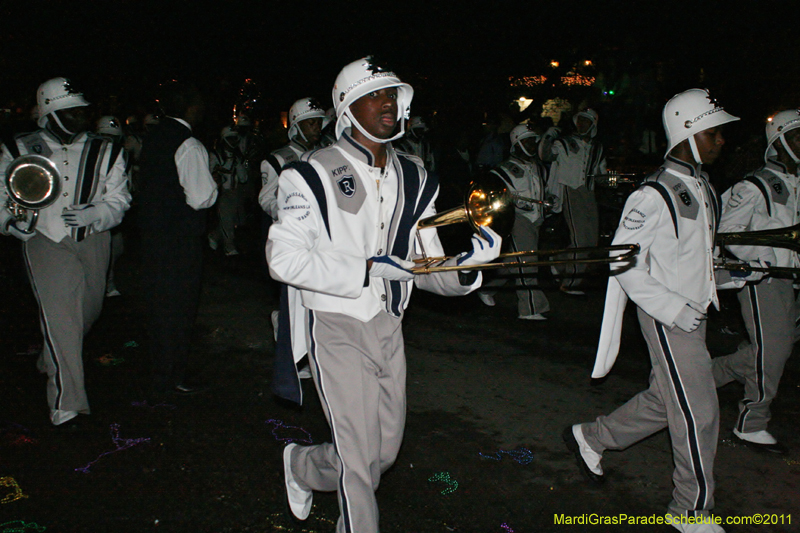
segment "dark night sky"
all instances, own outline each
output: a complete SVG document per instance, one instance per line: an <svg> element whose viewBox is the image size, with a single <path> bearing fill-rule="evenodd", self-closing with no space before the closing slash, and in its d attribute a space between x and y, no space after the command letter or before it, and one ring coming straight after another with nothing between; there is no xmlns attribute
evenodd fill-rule
<svg viewBox="0 0 800 533"><path fill-rule="evenodd" d="M149 85L171 76L196 76L201 82L226 78L237 86L246 77L257 79L266 94L281 107L300 95L312 94L327 100L335 75L344 64L370 52L387 59L404 78L426 79L430 84L459 94L465 102L473 92L485 91L513 74L535 74L551 59L571 60L593 57L599 71L613 63L617 69L639 70L661 60L673 66L676 93L693 82L702 66L708 86L723 91L726 101L745 106L754 99L794 100L800 67L794 27L800 11L795 1L758 1L734 9L731 2L531 1L527 2L430 0L423 2L234 1L205 3L182 0L112 0L108 1L4 0L0 4L0 67L4 81L0 87L0 102L23 93L31 94L42 80L61 74L71 78L89 94L113 92L131 97Z"/></svg>

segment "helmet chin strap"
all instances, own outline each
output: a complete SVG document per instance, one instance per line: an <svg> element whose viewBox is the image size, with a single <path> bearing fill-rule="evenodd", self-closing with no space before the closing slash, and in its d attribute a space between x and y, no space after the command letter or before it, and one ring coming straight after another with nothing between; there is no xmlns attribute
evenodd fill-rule
<svg viewBox="0 0 800 533"><path fill-rule="evenodd" d="M693 156L694 157L697 164L702 164L702 160L700 156L699 151L695 142L694 135L693 135L688 138L689 142Z"/></svg>
<svg viewBox="0 0 800 533"><path fill-rule="evenodd" d="M800 163L800 159L793 151L785 140L783 133L779 137L781 143L783 147L794 162L795 164Z"/></svg>
<svg viewBox="0 0 800 533"><path fill-rule="evenodd" d="M523 153L529 157L534 157L533 154L529 153L527 149L525 147L523 142L521 141L519 141L516 146L517 146L521 149Z"/></svg>
<svg viewBox="0 0 800 533"><path fill-rule="evenodd" d="M384 144L400 138L405 134L405 119L400 119L400 130L393 137L386 139L380 139L370 134L355 118L350 111L349 106L345 111L342 118L347 118L365 137L374 142Z"/></svg>
<svg viewBox="0 0 800 533"><path fill-rule="evenodd" d="M70 144L77 135L77 133L73 132L64 126L57 113L53 112L48 115L49 119L47 125L47 129L57 137L64 144Z"/></svg>

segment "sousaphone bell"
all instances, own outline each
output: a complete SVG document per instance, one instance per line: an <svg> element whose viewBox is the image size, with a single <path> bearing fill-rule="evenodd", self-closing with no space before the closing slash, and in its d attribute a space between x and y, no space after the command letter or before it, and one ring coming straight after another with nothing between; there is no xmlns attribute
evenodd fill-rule
<svg viewBox="0 0 800 533"><path fill-rule="evenodd" d="M14 159L9 165L6 171L5 185L8 196L7 207L17 221L28 221L27 229L17 228L22 232L28 234L34 233L38 217L38 211L52 205L57 199L61 191L61 177L56 165L50 160L40 155L28 154Z"/></svg>

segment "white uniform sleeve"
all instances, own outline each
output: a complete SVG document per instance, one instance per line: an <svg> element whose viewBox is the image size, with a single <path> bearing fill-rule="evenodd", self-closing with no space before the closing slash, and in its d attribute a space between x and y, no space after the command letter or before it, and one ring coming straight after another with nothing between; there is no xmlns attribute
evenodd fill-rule
<svg viewBox="0 0 800 533"><path fill-rule="evenodd" d="M5 183L6 170L13 159L10 153L4 145L2 151L2 155L0 158L0 232L4 235L8 234L5 230L6 226L13 217L12 213L6 208L8 196Z"/></svg>
<svg viewBox="0 0 800 533"><path fill-rule="evenodd" d="M368 258L345 253L325 247L329 243L326 228L314 195L300 174L295 169L287 169L280 174L278 190L278 204L280 208L277 222L270 227L266 250L266 255L271 275L274 279L301 289L347 298L358 298L364 289L364 281L367 275L366 268Z"/></svg>
<svg viewBox="0 0 800 533"><path fill-rule="evenodd" d="M218 193L218 187L209 170L209 156L204 146L195 137L190 137L176 150L175 161L178 171L179 181L185 192L187 205L197 210L211 207L216 201Z"/></svg>
<svg viewBox="0 0 800 533"><path fill-rule="evenodd" d="M690 300L668 288L649 273L650 254L665 253L653 247L658 230L666 225L673 232L673 222L663 199L658 192L650 188L633 191L626 202L622 219L613 240L613 244L639 244L640 252L636 255L634 265L627 269L627 263L612 263L611 271L629 298L646 313L668 327L673 327L675 317Z"/></svg>
<svg viewBox="0 0 800 533"><path fill-rule="evenodd" d="M263 211L267 213L274 221L278 220L278 201L277 197L278 189L278 175L270 162L266 159L261 162L260 166L262 181L262 187L258 199L260 205Z"/></svg>
<svg viewBox="0 0 800 533"><path fill-rule="evenodd" d="M722 233L750 231L754 213L758 212L764 220L768 217L766 203L762 194L755 184L746 181L740 181L722 195L723 206L718 232ZM774 252L771 247L744 245L730 245L726 247L738 258L745 261L751 261L759 259L770 262L774 265L776 260Z"/></svg>
<svg viewBox="0 0 800 533"><path fill-rule="evenodd" d="M122 221L125 211L130 207L131 197L128 188L128 177L126 171L126 161L124 151L120 151L115 162L104 181L102 194L91 202L98 210L101 219L92 225L92 229L97 232L105 231L118 225ZM102 163L105 169L108 165L108 161L104 159Z"/></svg>

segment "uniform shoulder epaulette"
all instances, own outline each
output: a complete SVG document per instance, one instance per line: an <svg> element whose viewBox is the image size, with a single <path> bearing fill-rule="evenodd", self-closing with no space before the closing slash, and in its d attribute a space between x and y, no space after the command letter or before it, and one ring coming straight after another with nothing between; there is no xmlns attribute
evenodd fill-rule
<svg viewBox="0 0 800 533"><path fill-rule="evenodd" d="M403 151L395 150L395 152L399 158L404 158L418 165L419 166L424 168L424 163L421 158L417 156Z"/></svg>

